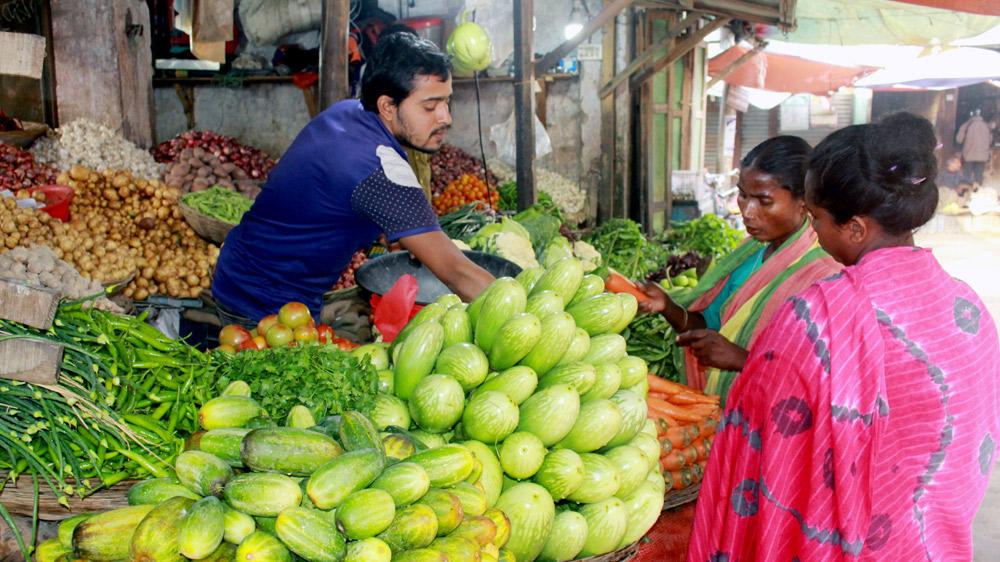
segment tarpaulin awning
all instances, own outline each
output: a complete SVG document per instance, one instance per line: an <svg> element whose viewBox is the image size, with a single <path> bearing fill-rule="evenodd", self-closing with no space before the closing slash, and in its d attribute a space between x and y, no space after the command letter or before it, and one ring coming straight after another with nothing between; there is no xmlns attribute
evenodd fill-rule
<svg viewBox="0 0 1000 562"><path fill-rule="evenodd" d="M996 0L895 0L900 2L923 5L923 6L962 12L976 13L986 15L1000 16L1000 3Z"/></svg>
<svg viewBox="0 0 1000 562"><path fill-rule="evenodd" d="M727 75L723 80L729 84L778 92L805 93L825 95L842 87L851 85L860 77L876 69L869 67L836 65L792 56L768 53L766 50L757 54ZM709 76L717 76L751 49L747 44L739 44L709 60Z"/></svg>
<svg viewBox="0 0 1000 562"><path fill-rule="evenodd" d="M998 24L998 19L994 17L888 0L798 0L796 7L797 28L786 36L774 27L758 26L758 34L764 36L770 35L788 42L837 45L892 44L929 46L936 40L942 44L982 34ZM979 0L983 5L995 7L1000 5L1000 0ZM953 4L965 4L969 0L954 0ZM931 3L940 3L935 0L926 0Z"/></svg>
<svg viewBox="0 0 1000 562"><path fill-rule="evenodd" d="M857 81L856 85L869 88L918 89L940 90L960 87L1000 78L1000 52L985 49L971 48L958 48L923 57L879 70L864 78Z"/></svg>

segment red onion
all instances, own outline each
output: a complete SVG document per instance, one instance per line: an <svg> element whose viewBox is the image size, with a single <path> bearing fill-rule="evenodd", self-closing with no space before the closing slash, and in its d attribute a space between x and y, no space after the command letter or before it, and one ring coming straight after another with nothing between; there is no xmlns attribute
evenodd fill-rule
<svg viewBox="0 0 1000 562"><path fill-rule="evenodd" d="M169 163L175 161L182 150L188 148L199 147L218 157L221 162L232 162L248 174L255 178L265 179L276 162L266 154L256 148L244 146L234 138L226 136L210 131L187 131L170 140L160 144L151 151L156 161Z"/></svg>
<svg viewBox="0 0 1000 562"><path fill-rule="evenodd" d="M34 157L30 152L22 150L12 145L0 143L0 189L8 189L15 191L40 185L54 184L58 175L58 170L53 166L35 161Z"/></svg>

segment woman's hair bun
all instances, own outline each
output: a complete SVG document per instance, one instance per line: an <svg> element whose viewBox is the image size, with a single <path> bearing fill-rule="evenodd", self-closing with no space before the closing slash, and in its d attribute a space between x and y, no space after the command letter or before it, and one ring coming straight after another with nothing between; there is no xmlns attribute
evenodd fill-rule
<svg viewBox="0 0 1000 562"><path fill-rule="evenodd" d="M902 194L918 192L927 189L936 189L935 178L937 174L937 165L934 153L937 141L932 125L926 119L910 113L902 112L887 116L876 125L869 127L866 142L869 154L869 176L874 183L891 192Z"/></svg>

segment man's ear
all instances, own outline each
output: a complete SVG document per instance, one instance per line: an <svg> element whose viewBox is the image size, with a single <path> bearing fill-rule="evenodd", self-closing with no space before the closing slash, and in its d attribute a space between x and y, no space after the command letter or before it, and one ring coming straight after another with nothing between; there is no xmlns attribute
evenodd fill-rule
<svg viewBox="0 0 1000 562"><path fill-rule="evenodd" d="M390 122L394 121L398 110L398 107L390 96L386 95L381 95L378 99L376 103L380 116L384 119Z"/></svg>

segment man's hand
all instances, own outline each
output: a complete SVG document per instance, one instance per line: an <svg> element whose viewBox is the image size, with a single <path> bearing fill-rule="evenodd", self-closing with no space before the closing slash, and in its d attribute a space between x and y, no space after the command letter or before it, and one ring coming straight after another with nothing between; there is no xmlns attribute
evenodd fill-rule
<svg viewBox="0 0 1000 562"><path fill-rule="evenodd" d="M432 272L440 280L466 302L470 302L495 279L491 274L468 259L442 231L435 231L401 238L398 242Z"/></svg>
<svg viewBox="0 0 1000 562"><path fill-rule="evenodd" d="M740 371L747 361L748 351L731 342L714 330L700 329L681 333L677 339L677 343L682 346L689 347L701 364L711 367L732 371Z"/></svg>

